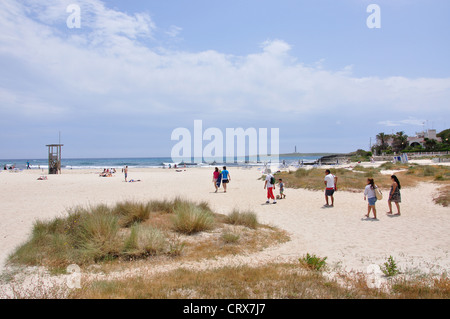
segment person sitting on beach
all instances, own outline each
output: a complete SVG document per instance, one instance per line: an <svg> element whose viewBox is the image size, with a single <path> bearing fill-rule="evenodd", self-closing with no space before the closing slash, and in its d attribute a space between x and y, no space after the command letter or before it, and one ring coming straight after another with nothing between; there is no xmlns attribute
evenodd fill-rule
<svg viewBox="0 0 450 319"><path fill-rule="evenodd" d="M391 177L392 183L388 200L389 212L386 213L389 215L400 216L400 208L399 204L401 201L401 195L400 191L401 187L400 183L396 175L392 175ZM397 209L397 214L393 214L392 209L392 203L393 201L396 205Z"/></svg>
<svg viewBox="0 0 450 319"><path fill-rule="evenodd" d="M373 211L374 219L377 219L376 213L376 209L375 204L377 200L375 190L377 187L374 182L374 178L368 178L366 188L365 186L364 195L364 199L365 201L367 197L368 203L368 211L365 217L369 218L370 213L371 209Z"/></svg>
<svg viewBox="0 0 450 319"><path fill-rule="evenodd" d="M326 169L325 172L326 175L324 181L325 186L326 184L325 195L326 203L323 207L334 207L334 193L337 187L337 177L332 174L331 173L329 169ZM331 205L329 205L329 202L328 197L331 197Z"/></svg>
<svg viewBox="0 0 450 319"><path fill-rule="evenodd" d="M109 170L105 169L104 170L101 174L98 175L101 177L112 177L112 175Z"/></svg>

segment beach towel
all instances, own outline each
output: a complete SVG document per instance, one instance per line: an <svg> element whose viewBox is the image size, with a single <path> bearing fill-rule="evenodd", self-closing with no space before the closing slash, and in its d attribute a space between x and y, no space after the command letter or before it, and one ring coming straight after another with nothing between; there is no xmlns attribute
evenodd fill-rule
<svg viewBox="0 0 450 319"><path fill-rule="evenodd" d="M222 174L219 174L219 175L216 182L217 187L220 187L221 182L222 178Z"/></svg>

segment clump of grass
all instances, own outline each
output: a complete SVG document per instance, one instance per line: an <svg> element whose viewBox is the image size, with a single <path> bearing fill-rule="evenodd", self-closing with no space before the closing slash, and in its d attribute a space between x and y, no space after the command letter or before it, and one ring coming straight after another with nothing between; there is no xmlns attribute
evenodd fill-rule
<svg viewBox="0 0 450 319"><path fill-rule="evenodd" d="M76 258L82 262L86 261L96 261L113 258L119 254L119 239L117 236L119 228L119 218L113 214L104 206L99 206L94 208L90 213L86 213L81 216L79 225L72 235L69 239L75 249L74 251L78 256Z"/></svg>
<svg viewBox="0 0 450 319"><path fill-rule="evenodd" d="M441 205L445 207L448 207L450 204L450 185L446 185L446 186L440 188L438 196L434 198L433 199L436 204Z"/></svg>
<svg viewBox="0 0 450 319"><path fill-rule="evenodd" d="M306 255L299 259L300 263L308 268L312 270L319 271L322 269L326 266L326 261L327 257L322 258L318 257L315 255L310 255L308 252Z"/></svg>
<svg viewBox="0 0 450 319"><path fill-rule="evenodd" d="M227 216L225 220L225 223L233 225L240 225L255 229L258 227L258 223L257 216L254 212L249 211L241 212L240 211L235 209L232 213Z"/></svg>
<svg viewBox="0 0 450 319"><path fill-rule="evenodd" d="M235 244L238 242L240 238L240 234L236 232L228 230L226 230L222 232L221 237L222 241L226 244Z"/></svg>
<svg viewBox="0 0 450 319"><path fill-rule="evenodd" d="M151 206L147 203L141 203L133 202L125 201L127 202L118 203L112 210L113 213L119 216L120 219L119 222L122 227L129 227L134 224L142 222L148 219L150 215L151 211Z"/></svg>
<svg viewBox="0 0 450 319"><path fill-rule="evenodd" d="M126 240L124 244L124 252L127 256L134 257L152 256L164 254L169 252L170 245L168 239L164 233L160 230L152 227L139 224L134 224L131 228L130 234Z"/></svg>
<svg viewBox="0 0 450 319"><path fill-rule="evenodd" d="M203 231L212 230L215 221L214 216L208 207L195 205L187 202L177 204L174 211L173 226L174 230L183 234L191 235Z"/></svg>
<svg viewBox="0 0 450 319"><path fill-rule="evenodd" d="M211 229L214 224L214 216L206 203L196 204L177 199L171 202L167 201L141 203L128 201L117 204L111 208L105 205L98 205L90 208L76 207L68 211L68 216L64 218L56 218L50 221L36 221L30 239L24 244L17 248L15 252L9 256L9 262L30 265L43 265L53 268L63 268L71 264L76 264L80 265L112 260L119 258L125 258L166 254L174 256L180 254L184 246L182 242L169 240L162 230L144 224L149 222L151 214L154 210L165 213L174 212L174 228L183 233L192 233ZM163 225L165 220L156 218Z"/></svg>

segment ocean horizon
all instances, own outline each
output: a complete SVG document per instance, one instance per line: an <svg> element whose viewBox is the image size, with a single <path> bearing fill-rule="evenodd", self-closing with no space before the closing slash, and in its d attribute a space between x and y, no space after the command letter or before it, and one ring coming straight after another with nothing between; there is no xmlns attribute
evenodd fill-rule
<svg viewBox="0 0 450 319"><path fill-rule="evenodd" d="M182 164L189 166L204 166L223 165L232 166L263 165L266 163L277 164L296 165L302 162L307 164L314 162L326 154L324 153L318 153L302 154L280 154L276 161L266 161L262 160L258 161L249 161L248 158L236 159L232 164L224 160L220 162L205 160L199 164L192 161L182 161L184 160L175 161L170 157L149 157L127 158L61 158L61 169L89 169L122 168L127 165L130 168L158 168ZM0 159L2 170L5 166L8 168L13 166L17 169L26 169L29 161L31 169L48 169L48 159L31 159Z"/></svg>

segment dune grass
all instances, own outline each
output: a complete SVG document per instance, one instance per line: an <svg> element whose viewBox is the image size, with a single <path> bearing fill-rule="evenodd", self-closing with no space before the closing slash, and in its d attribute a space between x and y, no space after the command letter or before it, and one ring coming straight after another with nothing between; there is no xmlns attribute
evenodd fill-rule
<svg viewBox="0 0 450 319"><path fill-rule="evenodd" d="M331 173L338 177L338 190L360 192L367 184L367 178L373 178L378 187L388 189L392 183L389 174L382 174L381 171L386 170L399 170L395 174L400 180L402 187L413 187L422 182L435 182L441 184L445 184L450 183L450 167L439 165L425 165L385 163L376 168L370 167L364 167L360 165L356 165L352 170L344 168L330 168ZM303 188L313 190L324 190L324 185L323 181L325 174L325 169L319 168L312 168L310 169L300 168L295 171L276 173L277 179L282 178L285 183L286 187L295 188Z"/></svg>
<svg viewBox="0 0 450 319"><path fill-rule="evenodd" d="M331 278L299 262L297 263L271 263L255 267L245 265L232 267L228 266L201 271L182 268L169 272L159 273L149 278L139 276L131 280L127 279L97 280L86 282L81 289L70 291L69 298L78 299L86 298L91 299L122 298L133 299L301 299L450 299L450 279L444 276L437 278L430 278L420 277L412 279L397 278L391 279L387 289L377 289L368 287L367 278L362 274L351 277L344 275L339 276L339 280Z"/></svg>
<svg viewBox="0 0 450 319"><path fill-rule="evenodd" d="M171 201L152 201L145 203L128 201L119 203L111 207L100 205L88 208L78 207L69 210L66 217L59 217L49 221L35 221L32 234L27 242L17 248L15 252L9 256L9 263L33 266L45 266L52 269L65 269L69 264L88 265L105 262L140 260L161 256L170 257L182 257L187 260L241 253L245 251L257 251L275 243L287 241L289 237L283 231L259 224L255 214L251 212L242 213L235 211L229 216L214 213L206 203L194 203L177 198ZM208 234L198 238L194 236L202 233ZM225 229L225 225L230 225Z"/></svg>

